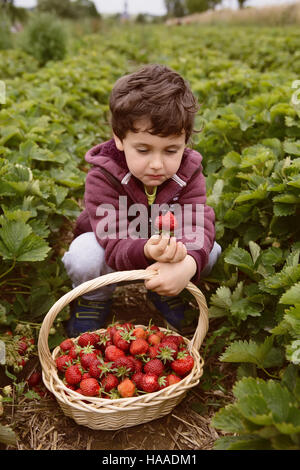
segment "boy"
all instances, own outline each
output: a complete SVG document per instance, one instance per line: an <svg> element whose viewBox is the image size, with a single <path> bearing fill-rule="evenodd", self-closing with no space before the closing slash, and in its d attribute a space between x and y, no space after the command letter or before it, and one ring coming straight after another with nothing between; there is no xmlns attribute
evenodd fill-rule
<svg viewBox="0 0 300 470"><path fill-rule="evenodd" d="M190 281L198 284L201 274L209 274L222 249L215 243L214 210L206 205L205 181L201 165L202 155L186 146L193 132L194 119L198 109L196 100L187 82L176 72L164 66L152 64L121 78L116 82L110 97L111 122L113 138L107 142L95 146L86 153L85 160L93 166L87 174L85 190L85 209L76 221L75 238L62 259L74 287L86 281L110 272L137 269L157 270L159 274L154 278L145 281L148 297L161 312L171 327L179 331L186 307L178 295ZM110 311L113 291L117 285L110 285L84 295L73 302L67 332L70 337L78 336L81 332L102 328ZM165 235L148 236L151 222L152 235L154 221L150 214L155 202L158 206L165 204L169 207L190 208L190 225L181 235L181 240ZM196 228L201 235L201 243L195 244L189 242ZM198 222L198 208L202 208L202 220ZM137 206L141 213L136 225L136 210ZM141 232L136 229L139 224Z"/></svg>

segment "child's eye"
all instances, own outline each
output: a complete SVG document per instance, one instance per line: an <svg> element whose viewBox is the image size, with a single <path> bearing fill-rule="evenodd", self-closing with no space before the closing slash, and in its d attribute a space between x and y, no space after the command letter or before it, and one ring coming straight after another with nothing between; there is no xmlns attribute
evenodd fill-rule
<svg viewBox="0 0 300 470"><path fill-rule="evenodd" d="M140 153L145 153L149 151L146 149L138 149L136 150Z"/></svg>
<svg viewBox="0 0 300 470"><path fill-rule="evenodd" d="M167 150L166 153L169 154L174 154L178 151L174 150Z"/></svg>

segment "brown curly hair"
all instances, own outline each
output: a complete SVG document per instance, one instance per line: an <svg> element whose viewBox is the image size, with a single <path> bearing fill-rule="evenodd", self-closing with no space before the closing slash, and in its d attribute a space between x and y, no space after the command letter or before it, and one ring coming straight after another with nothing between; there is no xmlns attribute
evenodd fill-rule
<svg viewBox="0 0 300 470"><path fill-rule="evenodd" d="M122 141L124 139L128 131L137 132L135 124L138 120L145 118L151 122L151 128L146 130L154 135L158 135L163 137L173 135L179 135L185 130L185 141L187 143L194 130L194 124L195 116L199 108L197 101L191 90L188 82L182 78L180 74L173 70L165 66L157 64L151 64L145 66L133 73L124 76L118 79L113 88L110 96L109 105L111 113L110 123L113 131Z"/></svg>

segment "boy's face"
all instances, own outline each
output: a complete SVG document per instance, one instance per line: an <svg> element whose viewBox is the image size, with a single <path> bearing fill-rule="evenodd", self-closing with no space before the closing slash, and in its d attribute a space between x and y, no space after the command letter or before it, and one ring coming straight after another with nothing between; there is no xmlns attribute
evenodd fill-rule
<svg viewBox="0 0 300 470"><path fill-rule="evenodd" d="M114 137L117 148L125 153L127 165L131 173L143 183L149 192L155 186L161 185L165 181L170 178L176 173L180 166L185 146L185 131L180 135L174 135L166 137L162 137L150 134L147 130L151 127L147 121L142 120L135 124L138 132L128 131L125 138L121 141L115 134Z"/></svg>

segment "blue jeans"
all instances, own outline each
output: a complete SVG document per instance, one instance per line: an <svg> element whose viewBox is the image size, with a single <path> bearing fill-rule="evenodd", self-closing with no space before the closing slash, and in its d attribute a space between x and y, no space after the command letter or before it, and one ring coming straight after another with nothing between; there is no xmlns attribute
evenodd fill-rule
<svg viewBox="0 0 300 470"><path fill-rule="evenodd" d="M63 263L67 273L72 282L72 287L74 288L87 281L115 271L107 265L105 261L105 251L97 241L93 232L87 232L74 239L69 248L62 258ZM112 295L118 284L111 284L83 295L82 297L91 300L108 300ZM203 277L209 274L221 253L221 248L219 244L215 242L212 250L210 254L208 263L202 272Z"/></svg>

